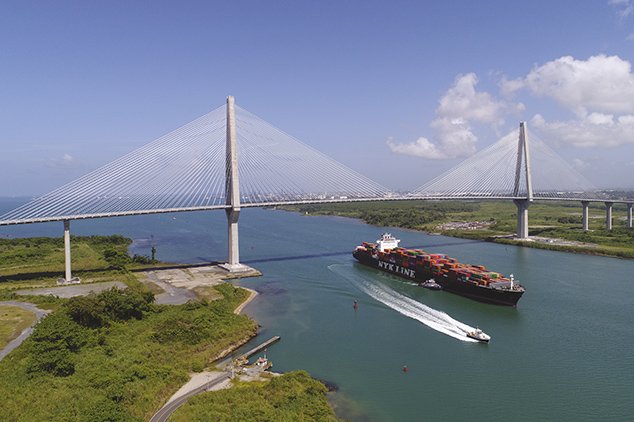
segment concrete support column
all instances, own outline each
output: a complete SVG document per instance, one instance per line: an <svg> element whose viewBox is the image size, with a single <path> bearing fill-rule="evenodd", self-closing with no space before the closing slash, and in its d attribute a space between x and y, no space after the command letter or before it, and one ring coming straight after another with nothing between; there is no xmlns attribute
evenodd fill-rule
<svg viewBox="0 0 634 422"><path fill-rule="evenodd" d="M71 269L71 255L70 232L70 220L63 220L64 228L64 240L65 262L65 280L69 282L72 278Z"/></svg>
<svg viewBox="0 0 634 422"><path fill-rule="evenodd" d="M612 230L612 210L613 202L605 202L606 210L606 229L608 230Z"/></svg>
<svg viewBox="0 0 634 422"><path fill-rule="evenodd" d="M235 108L235 102L234 97L230 96L227 99L226 132L226 181L225 192L227 209L226 210L228 225L228 262L222 266L230 272L234 272L247 271L249 267L240 264L239 253L238 221L240 213L240 198L237 147Z"/></svg>
<svg viewBox="0 0 634 422"><path fill-rule="evenodd" d="M632 228L633 226L633 213L632 209L633 205L632 203L628 203L627 206L627 226L628 228Z"/></svg>
<svg viewBox="0 0 634 422"><path fill-rule="evenodd" d="M588 232L589 228L589 212L588 214L589 208L589 201L582 201L582 214L583 230Z"/></svg>
<svg viewBox="0 0 634 422"><path fill-rule="evenodd" d="M235 267L240 265L239 258L239 247L238 224L238 220L240 211L235 209L227 209L226 211L228 223L228 269L236 268Z"/></svg>
<svg viewBox="0 0 634 422"><path fill-rule="evenodd" d="M515 199L514 202L517 207L517 233L516 235L518 239L528 239L529 235L528 234L529 230L528 221L528 209L530 202L528 199L524 200Z"/></svg>

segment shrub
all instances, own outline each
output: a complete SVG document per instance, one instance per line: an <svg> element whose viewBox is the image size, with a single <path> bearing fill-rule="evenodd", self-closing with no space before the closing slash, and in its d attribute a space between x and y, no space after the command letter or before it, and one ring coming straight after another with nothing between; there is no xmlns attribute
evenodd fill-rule
<svg viewBox="0 0 634 422"><path fill-rule="evenodd" d="M106 325L111 321L123 321L131 319L142 319L143 313L151 310L151 304L154 300L154 296L151 292L138 289L130 288L123 290L114 287L98 294L92 293L88 296L71 298L65 305L68 313L75 322L86 327L93 328L97 328Z"/></svg>
<svg viewBox="0 0 634 422"><path fill-rule="evenodd" d="M32 350L27 366L27 372L32 376L43 373L47 373L57 376L68 376L74 374L74 364L72 354L80 350L87 341L87 333L64 312L59 312L44 319L38 324L31 338L32 342L31 346Z"/></svg>
<svg viewBox="0 0 634 422"><path fill-rule="evenodd" d="M108 248L104 250L103 255L105 260L108 264L110 269L124 269L126 265L130 263L131 259L128 254L122 251L112 248Z"/></svg>

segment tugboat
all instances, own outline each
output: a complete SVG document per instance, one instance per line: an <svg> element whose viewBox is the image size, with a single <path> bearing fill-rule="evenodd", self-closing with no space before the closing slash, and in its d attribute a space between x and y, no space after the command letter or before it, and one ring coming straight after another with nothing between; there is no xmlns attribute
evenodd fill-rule
<svg viewBox="0 0 634 422"><path fill-rule="evenodd" d="M441 290L442 288L442 286L437 283L432 279L429 279L429 280L422 282L419 283L419 286L429 289L434 290Z"/></svg>
<svg viewBox="0 0 634 422"><path fill-rule="evenodd" d="M487 343L490 341L491 337L478 328L475 328L477 329L473 331L467 332L466 336L481 342Z"/></svg>

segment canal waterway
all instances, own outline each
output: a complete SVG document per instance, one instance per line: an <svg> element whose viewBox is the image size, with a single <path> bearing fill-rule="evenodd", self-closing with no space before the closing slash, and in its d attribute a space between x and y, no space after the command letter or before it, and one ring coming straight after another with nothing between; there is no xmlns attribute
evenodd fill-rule
<svg viewBox="0 0 634 422"><path fill-rule="evenodd" d="M276 371L308 370L313 376L335 383L340 389L331 398L340 416L355 421L484 420L488 421L581 420L630 421L634 414L634 275L634 261L516 247L372 226L347 218L303 215L275 210L245 209L240 216L241 260L262 271L264 276L236 282L261 293L244 310L262 325L262 339L280 334L282 341L267 351ZM401 246L423 248L431 252L448 254L464 262L479 264L508 275L512 273L527 289L516 309L483 304L447 293L427 290L355 263L350 253L361 241L374 241L386 229L402 240ZM121 234L135 239L130 252L149 255L152 242L156 245L158 258L165 261L196 262L226 259L226 226L224 212L200 212L77 221L71 223L72 234ZM62 236L62 222L20 226L0 227L0 237L23 236ZM467 327L479 326L493 338L488 345L466 341L459 333ZM0 213L17 206L21 200L0 200Z"/></svg>

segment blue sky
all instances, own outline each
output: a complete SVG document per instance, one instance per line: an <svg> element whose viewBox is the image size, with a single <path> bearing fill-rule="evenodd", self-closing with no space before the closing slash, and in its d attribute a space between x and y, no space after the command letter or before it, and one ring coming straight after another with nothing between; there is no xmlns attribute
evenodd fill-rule
<svg viewBox="0 0 634 422"><path fill-rule="evenodd" d="M4 1L0 6L0 181L0 196L41 195L222 105L227 95L234 95L238 104L312 146L381 183L396 189L412 189L499 139L522 121L598 187L634 187L634 75L630 65L634 58L634 0L576 1L382 1L120 1Z"/></svg>

